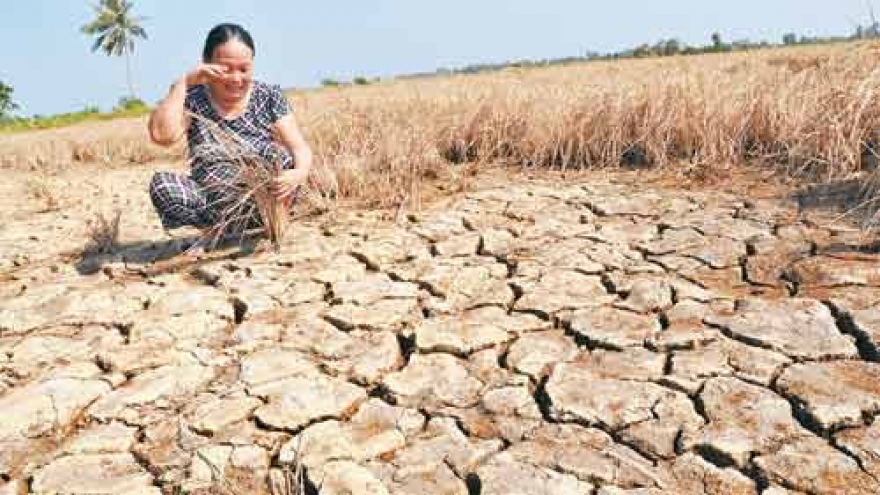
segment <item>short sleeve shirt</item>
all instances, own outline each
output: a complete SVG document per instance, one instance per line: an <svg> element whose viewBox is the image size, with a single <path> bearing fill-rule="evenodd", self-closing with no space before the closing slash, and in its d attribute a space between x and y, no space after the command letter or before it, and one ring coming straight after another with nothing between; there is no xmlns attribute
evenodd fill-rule
<svg viewBox="0 0 880 495"><path fill-rule="evenodd" d="M271 161L280 161L284 168L291 168L293 164L292 156L274 140L272 125L282 117L292 112L291 106L279 86L271 85L254 80L249 101L244 112L236 118L226 119L219 114L212 103L207 86L199 85L188 89L185 101L186 110L202 118L192 118L187 133L189 159L194 167L206 156L213 156L210 152L204 153L199 151L220 145L215 133L203 119L212 122L225 131L233 133L256 153Z"/></svg>

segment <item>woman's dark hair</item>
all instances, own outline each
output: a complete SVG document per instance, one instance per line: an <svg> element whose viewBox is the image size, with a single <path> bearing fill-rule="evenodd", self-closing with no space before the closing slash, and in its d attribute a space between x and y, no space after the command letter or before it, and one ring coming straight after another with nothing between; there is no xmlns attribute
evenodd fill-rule
<svg viewBox="0 0 880 495"><path fill-rule="evenodd" d="M249 32L239 25L228 23L218 25L211 29L206 39L203 51L203 61L207 63L212 59L215 49L219 46L233 39L240 41L250 48L255 55L255 48L253 40Z"/></svg>

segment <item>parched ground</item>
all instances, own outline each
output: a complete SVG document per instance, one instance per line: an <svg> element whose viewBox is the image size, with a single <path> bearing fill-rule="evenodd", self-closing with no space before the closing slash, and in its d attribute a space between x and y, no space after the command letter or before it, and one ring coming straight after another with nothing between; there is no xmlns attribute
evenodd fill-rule
<svg viewBox="0 0 880 495"><path fill-rule="evenodd" d="M295 222L280 253L250 253L228 248L197 262L177 262L149 210L145 193L150 166L108 171L72 171L48 178L53 205L22 172L10 171L3 192L0 260L0 493L292 493L296 471L306 473L305 493L342 494L788 494L876 494L880 486L880 264L856 229L811 222L782 200L756 199L710 190L692 191L597 177L562 184L537 181L494 182L417 213L353 212ZM121 207L121 246L115 255L81 257L85 218Z"/></svg>

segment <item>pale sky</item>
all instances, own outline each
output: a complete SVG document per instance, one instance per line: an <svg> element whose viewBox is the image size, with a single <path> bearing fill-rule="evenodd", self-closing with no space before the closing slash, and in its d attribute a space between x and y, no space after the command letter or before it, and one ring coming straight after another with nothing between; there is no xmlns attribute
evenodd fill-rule
<svg viewBox="0 0 880 495"><path fill-rule="evenodd" d="M250 30L257 45L256 71L259 79L286 87L316 86L322 78L349 79L355 76L380 77L484 62L574 56L590 51L609 52L673 37L690 44L707 44L711 33L718 31L726 41L740 39L779 41L786 31L810 36L850 34L857 23L868 24L868 0L744 0L721 2L702 0L604 0L449 0L430 2L419 0L323 0L317 1L291 0L135 0L135 12L148 18L143 24L150 38L138 43L134 55L135 82L139 96L152 104L163 95L172 81L197 63L207 30L219 22L238 22ZM78 29L92 17L91 2L78 0L3 0L0 30L0 80L14 87L14 98L22 107L21 114L50 114L97 105L106 110L127 93L124 59L90 53L91 40Z"/></svg>

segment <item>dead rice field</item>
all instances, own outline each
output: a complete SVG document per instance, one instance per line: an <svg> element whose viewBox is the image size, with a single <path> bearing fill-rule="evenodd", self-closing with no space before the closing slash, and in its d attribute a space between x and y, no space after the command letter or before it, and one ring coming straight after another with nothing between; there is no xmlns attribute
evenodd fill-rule
<svg viewBox="0 0 880 495"><path fill-rule="evenodd" d="M510 69L497 73L389 81L370 85L289 92L298 119L313 146L320 164L333 170L338 179L338 196L371 207L389 207L421 202L425 183L440 184L448 192L466 187L469 178L491 164L534 169L573 170L623 167L664 170L688 179L703 180L727 176L744 165L759 165L812 184L851 179L860 183L859 196L869 203L874 196L876 153L879 143L880 108L878 104L880 45L868 42L727 54L595 62L543 68ZM184 148L163 149L148 143L143 119L129 119L19 134L0 135L0 167L24 169L46 175L85 163L113 166L183 160Z"/></svg>

